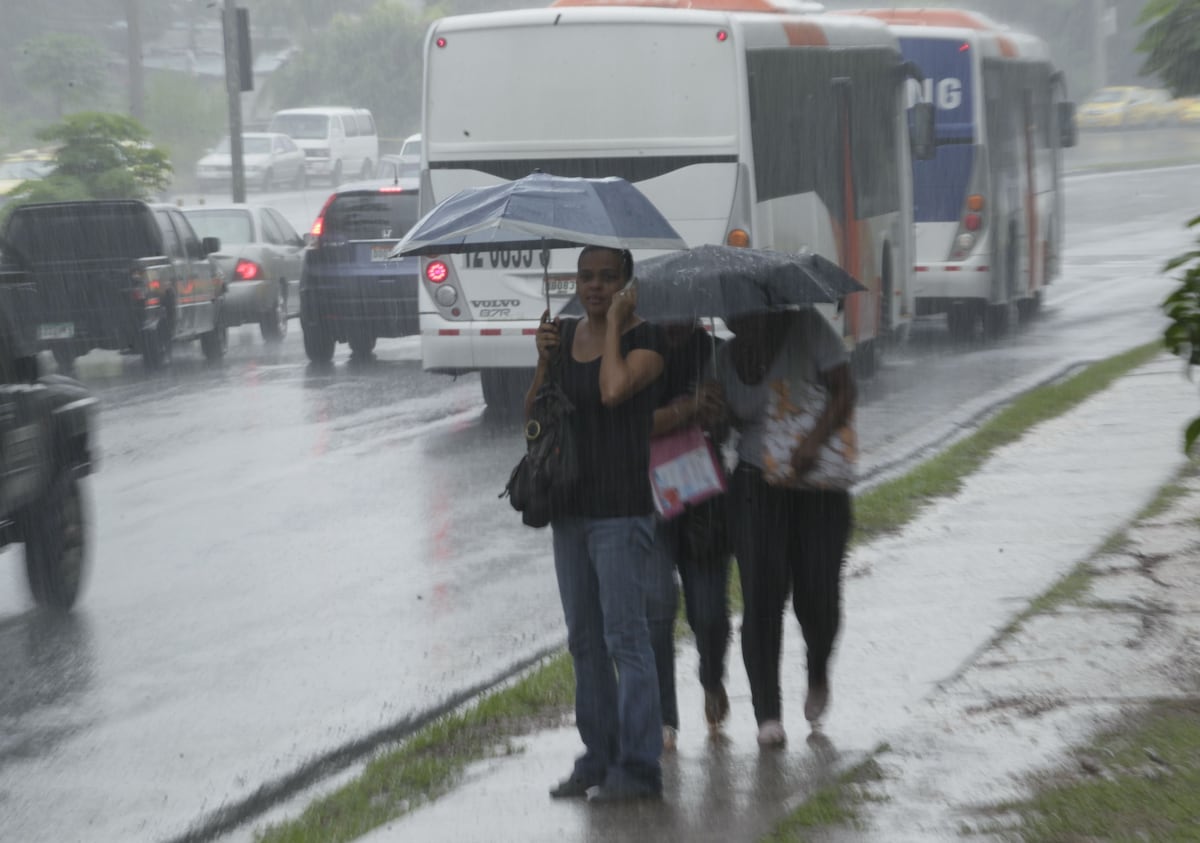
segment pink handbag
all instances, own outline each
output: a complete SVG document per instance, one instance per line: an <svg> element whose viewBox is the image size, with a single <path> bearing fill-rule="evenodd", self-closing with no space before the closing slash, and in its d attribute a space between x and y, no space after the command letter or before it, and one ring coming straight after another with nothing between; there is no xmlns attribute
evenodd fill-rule
<svg viewBox="0 0 1200 843"><path fill-rule="evenodd" d="M725 473L715 448L699 426L691 426L651 439L649 473L656 509L664 519L671 519L683 513L687 507L701 502L726 491Z"/></svg>

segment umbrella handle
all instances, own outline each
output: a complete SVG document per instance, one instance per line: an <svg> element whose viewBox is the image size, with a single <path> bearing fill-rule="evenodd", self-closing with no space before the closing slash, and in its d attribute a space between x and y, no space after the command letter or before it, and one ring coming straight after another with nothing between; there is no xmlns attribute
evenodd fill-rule
<svg viewBox="0 0 1200 843"><path fill-rule="evenodd" d="M543 270L543 286L546 303L546 309L548 313L551 307L550 296L548 271L548 267L550 256L549 248L545 245L545 238L542 238L542 247L540 253L540 260Z"/></svg>

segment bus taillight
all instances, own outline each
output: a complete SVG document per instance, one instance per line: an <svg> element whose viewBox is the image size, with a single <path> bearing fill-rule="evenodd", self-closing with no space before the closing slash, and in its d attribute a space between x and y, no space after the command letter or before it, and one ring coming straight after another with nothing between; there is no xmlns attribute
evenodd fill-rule
<svg viewBox="0 0 1200 843"><path fill-rule="evenodd" d="M428 263L426 267L425 273L427 280L434 284L440 284L448 278L449 272L447 265L443 261L435 260Z"/></svg>
<svg viewBox="0 0 1200 843"><path fill-rule="evenodd" d="M750 246L750 236L745 230L739 229L732 229L727 236L727 245L740 248L745 248Z"/></svg>
<svg viewBox="0 0 1200 843"><path fill-rule="evenodd" d="M979 194L972 194L967 197L967 209L973 212L979 212L983 210L985 206L985 201L983 196Z"/></svg>
<svg viewBox="0 0 1200 843"><path fill-rule="evenodd" d="M968 213L964 219L964 226L968 232L976 232L982 227L982 219L980 215L975 213Z"/></svg>

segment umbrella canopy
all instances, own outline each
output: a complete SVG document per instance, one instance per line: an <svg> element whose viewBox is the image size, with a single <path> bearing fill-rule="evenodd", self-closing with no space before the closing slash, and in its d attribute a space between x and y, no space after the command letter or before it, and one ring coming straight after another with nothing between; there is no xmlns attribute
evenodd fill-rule
<svg viewBox="0 0 1200 843"><path fill-rule="evenodd" d="M684 249L687 245L658 210L634 185L621 178L592 179L560 177L537 172L517 180L487 187L465 189L440 203L420 219L392 251L391 256L440 254L508 249L545 249L596 245L619 249Z"/></svg>
<svg viewBox="0 0 1200 843"><path fill-rule="evenodd" d="M638 293L637 311L644 317L654 321L690 321L704 316L727 320L741 315L821 303L836 303L847 295L866 289L846 271L828 259L814 253L792 253L703 244L695 248L646 259L637 265Z"/></svg>

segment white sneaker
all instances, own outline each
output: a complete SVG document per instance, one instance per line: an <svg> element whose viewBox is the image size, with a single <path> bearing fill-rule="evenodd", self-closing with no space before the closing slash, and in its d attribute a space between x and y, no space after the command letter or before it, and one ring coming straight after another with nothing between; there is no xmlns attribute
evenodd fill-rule
<svg viewBox="0 0 1200 843"><path fill-rule="evenodd" d="M677 730L673 727L668 725L664 725L662 731L663 752L674 752L677 747Z"/></svg>
<svg viewBox="0 0 1200 843"><path fill-rule="evenodd" d="M770 748L776 748L784 746L787 740L786 733L780 720L769 720L763 722L760 726L757 739L760 746Z"/></svg>

